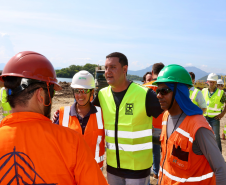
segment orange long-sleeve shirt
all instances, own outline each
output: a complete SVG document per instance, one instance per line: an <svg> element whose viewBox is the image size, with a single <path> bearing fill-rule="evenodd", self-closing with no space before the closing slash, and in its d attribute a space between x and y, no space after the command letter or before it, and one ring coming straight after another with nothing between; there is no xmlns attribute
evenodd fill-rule
<svg viewBox="0 0 226 185"><path fill-rule="evenodd" d="M0 124L0 184L7 184L11 181L11 184L26 184L71 185L80 184L84 185L92 184L94 185L107 184L106 180L94 159L89 148L80 134L68 128L65 128L54 124L47 118L41 114L29 112L21 112L19 113L14 113L6 117Z"/></svg>

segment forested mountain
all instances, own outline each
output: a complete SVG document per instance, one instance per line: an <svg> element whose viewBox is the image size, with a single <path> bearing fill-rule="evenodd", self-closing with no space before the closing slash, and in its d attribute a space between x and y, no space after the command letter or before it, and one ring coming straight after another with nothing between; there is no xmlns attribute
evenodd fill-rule
<svg viewBox="0 0 226 185"><path fill-rule="evenodd" d="M59 70L55 70L56 72L57 77L70 78L72 78L73 77L75 73L79 72L81 70L85 70L89 72L93 75L94 75L95 69L95 67L99 66L95 64L86 63L88 64L86 64L83 66L76 65L72 65L67 68L63 68Z"/></svg>
<svg viewBox="0 0 226 185"><path fill-rule="evenodd" d="M88 63L83 66L76 65L72 65L67 68L63 68L59 70L55 70L56 72L57 77L67 78L71 78L75 75L74 74L81 70L84 70L89 71L94 77L95 67L99 66L95 64L90 64ZM133 80L142 81L142 78L138 76L134 75L127 75L127 77L129 80Z"/></svg>

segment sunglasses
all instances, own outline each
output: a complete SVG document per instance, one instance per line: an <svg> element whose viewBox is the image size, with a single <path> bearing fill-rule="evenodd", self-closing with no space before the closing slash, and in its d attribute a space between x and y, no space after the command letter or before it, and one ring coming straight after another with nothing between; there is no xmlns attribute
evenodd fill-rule
<svg viewBox="0 0 226 185"><path fill-rule="evenodd" d="M157 89L156 92L158 95L160 93L162 95L166 95L170 92L171 92L173 91L169 88L160 88L162 89Z"/></svg>
<svg viewBox="0 0 226 185"><path fill-rule="evenodd" d="M90 89L73 89L73 92L76 94L82 93L83 94L88 94L90 91Z"/></svg>

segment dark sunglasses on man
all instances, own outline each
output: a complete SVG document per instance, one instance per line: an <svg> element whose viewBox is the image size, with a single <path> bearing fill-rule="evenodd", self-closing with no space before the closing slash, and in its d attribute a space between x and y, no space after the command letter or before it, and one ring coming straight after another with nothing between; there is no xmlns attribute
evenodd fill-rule
<svg viewBox="0 0 226 185"><path fill-rule="evenodd" d="M166 95L170 92L171 92L173 91L169 88L160 88L162 89L157 89L156 92L158 95L160 93L162 95Z"/></svg>

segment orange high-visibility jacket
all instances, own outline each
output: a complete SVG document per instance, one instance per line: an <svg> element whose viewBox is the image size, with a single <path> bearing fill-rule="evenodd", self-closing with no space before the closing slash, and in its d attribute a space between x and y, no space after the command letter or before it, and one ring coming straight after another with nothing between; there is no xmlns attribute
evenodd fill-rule
<svg viewBox="0 0 226 185"><path fill-rule="evenodd" d="M93 158L90 149L80 134L68 128L65 128L52 123L50 119L40 114L31 112L20 112L16 113L13 113L2 120L0 124L0 184L4 185L8 184L13 185L33 184L52 185L88 185L93 184L97 185L101 184L106 185L107 183L99 167Z"/></svg>
<svg viewBox="0 0 226 185"><path fill-rule="evenodd" d="M91 150L94 158L99 165L102 170L103 166L104 157L105 149L105 136L104 127L101 108L97 106L95 106L97 110L97 114L90 114L90 117L86 126L84 134L84 138ZM78 119L76 116L70 116L69 114L70 110L70 106L65 106L67 107L62 107L60 108L59 117L59 125L61 125L65 127L68 127L82 134L82 129Z"/></svg>
<svg viewBox="0 0 226 185"><path fill-rule="evenodd" d="M160 137L161 145L162 150L159 175L159 185L181 185L179 184L187 185L185 184L194 185L215 185L216 181L214 173L211 168L207 160L204 155L197 155L193 152L192 148L193 142L195 139L195 135L198 129L202 127L206 128L211 130L211 127L206 120L202 115L187 116L180 125L171 135L167 141L167 134L166 125L169 113L166 111L163 117L162 128L162 132ZM161 177L163 173L163 178Z"/></svg>
<svg viewBox="0 0 226 185"><path fill-rule="evenodd" d="M153 122L152 123L154 128L162 129L162 123L163 113L161 113L157 118L153 117ZM154 80L145 84L142 84L145 86L150 88L156 92L157 86L151 84L156 81Z"/></svg>

